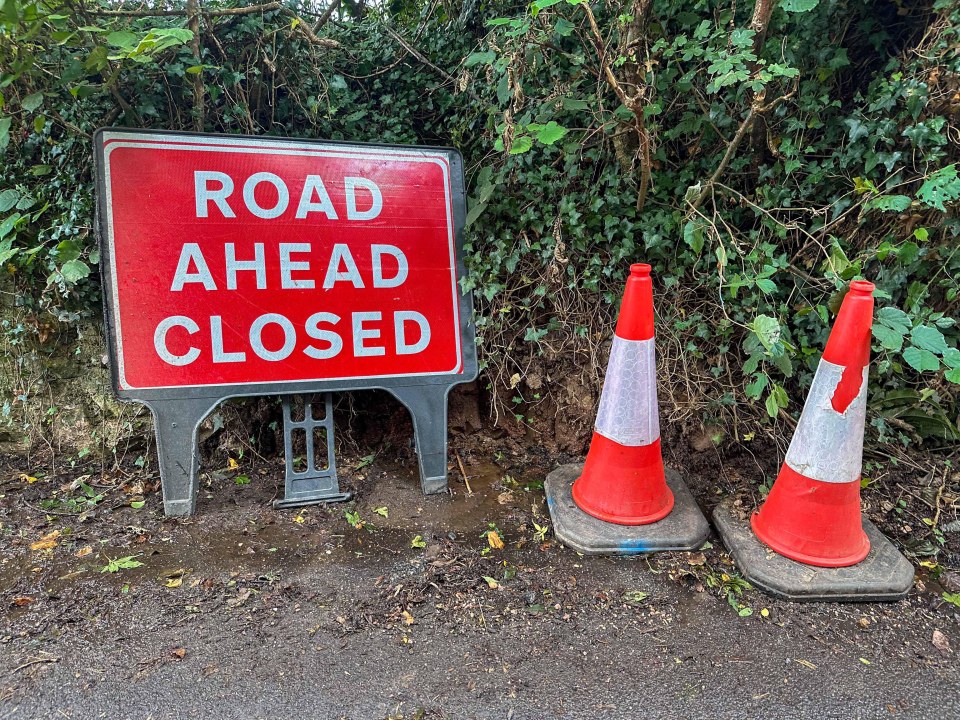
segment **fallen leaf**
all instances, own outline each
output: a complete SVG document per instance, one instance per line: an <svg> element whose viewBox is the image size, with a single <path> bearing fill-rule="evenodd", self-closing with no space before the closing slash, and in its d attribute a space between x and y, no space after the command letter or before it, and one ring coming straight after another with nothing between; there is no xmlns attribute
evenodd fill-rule
<svg viewBox="0 0 960 720"><path fill-rule="evenodd" d="M82 558L90 555L93 551L92 547L88 545L81 548L75 553L75 557Z"/></svg>
<svg viewBox="0 0 960 720"><path fill-rule="evenodd" d="M803 659L796 659L795 661L799 664L810 669L816 669L817 666L811 662Z"/></svg>
<svg viewBox="0 0 960 720"><path fill-rule="evenodd" d="M401 614L403 621L404 625L412 625L414 622L414 618L408 611L404 610Z"/></svg>
<svg viewBox="0 0 960 720"><path fill-rule="evenodd" d="M497 497L497 502L501 505L505 505L514 502L515 497L513 491L509 490L499 494Z"/></svg>
<svg viewBox="0 0 960 720"><path fill-rule="evenodd" d="M504 544L497 531L490 530L487 534L488 542L491 548L498 549L504 549Z"/></svg>
<svg viewBox="0 0 960 720"><path fill-rule="evenodd" d="M19 477L20 480L30 484L34 483L38 481L38 477L31 476L25 473L20 473Z"/></svg>
<svg viewBox="0 0 960 720"><path fill-rule="evenodd" d="M61 534L59 530L52 531L54 532L49 533L30 545L31 550L37 551L51 549L57 545L57 539Z"/></svg>
<svg viewBox="0 0 960 720"><path fill-rule="evenodd" d="M235 470L239 468L239 465L236 460L231 457L228 459L227 470Z"/></svg>
<svg viewBox="0 0 960 720"><path fill-rule="evenodd" d="M183 647L179 647L171 650L171 656L178 660L182 659L186 656L186 651Z"/></svg>
<svg viewBox="0 0 960 720"><path fill-rule="evenodd" d="M946 635L936 628L932 635L932 643L937 649L944 653L951 653L952 651L949 641Z"/></svg>
<svg viewBox="0 0 960 720"><path fill-rule="evenodd" d="M172 578L165 583L165 587L170 588L178 588L182 586L183 582L183 576L180 577Z"/></svg>
<svg viewBox="0 0 960 720"><path fill-rule="evenodd" d="M701 566L706 563L706 559L704 553L700 552L690 554L687 559L687 563L692 566Z"/></svg>
<svg viewBox="0 0 960 720"><path fill-rule="evenodd" d="M487 576L482 577L490 588L495 589L499 587L499 584L493 577Z"/></svg>
<svg viewBox="0 0 960 720"><path fill-rule="evenodd" d="M871 665L871 662L870 661L866 659L861 657L859 660L862 664L867 665Z"/></svg>
<svg viewBox="0 0 960 720"><path fill-rule="evenodd" d="M305 521L305 517L301 514L303 513L298 513L293 519L294 522L299 524L303 524Z"/></svg>
<svg viewBox="0 0 960 720"><path fill-rule="evenodd" d="M12 604L18 607L23 607L28 605L34 602L34 598L29 596L19 596L12 599Z"/></svg>

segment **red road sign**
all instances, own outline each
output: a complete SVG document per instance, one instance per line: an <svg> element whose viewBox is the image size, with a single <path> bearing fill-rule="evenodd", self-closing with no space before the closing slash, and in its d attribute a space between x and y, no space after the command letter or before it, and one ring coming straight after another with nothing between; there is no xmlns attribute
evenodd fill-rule
<svg viewBox="0 0 960 720"><path fill-rule="evenodd" d="M105 131L98 135L102 148L102 189L110 317L118 391L176 388L457 375L465 372L454 219L454 187L462 187L459 177L451 177L450 151L280 141L271 139L159 134Z"/></svg>

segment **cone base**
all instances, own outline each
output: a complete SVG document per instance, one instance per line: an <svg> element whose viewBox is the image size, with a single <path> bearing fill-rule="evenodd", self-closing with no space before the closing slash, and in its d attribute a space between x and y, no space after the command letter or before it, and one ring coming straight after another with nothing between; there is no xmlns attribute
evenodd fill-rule
<svg viewBox="0 0 960 720"><path fill-rule="evenodd" d="M793 601L833 601L856 602L895 601L903 599L912 587L914 576L914 567L868 519L862 519L862 528L869 541L870 547L867 557L856 565L836 568L823 568L801 564L772 551L753 534L746 512L734 505L735 497L725 499L713 512L714 525L738 568L745 578L755 586L774 596Z"/></svg>
<svg viewBox="0 0 960 720"><path fill-rule="evenodd" d="M634 526L656 523L669 515L674 506L675 499L666 482L659 439L646 446L623 446L595 432L582 473L573 485L572 493L575 504L587 514L609 523Z"/></svg>
<svg viewBox="0 0 960 720"><path fill-rule="evenodd" d="M671 470L666 470L666 481L675 500L672 511L668 516L656 523L630 526L606 522L586 513L575 504L572 494L572 485L582 472L582 465L573 464L559 467L548 475L545 482L545 492L555 536L565 545L582 554L601 555L631 555L663 551L685 551L699 549L709 536L710 527L682 478Z"/></svg>

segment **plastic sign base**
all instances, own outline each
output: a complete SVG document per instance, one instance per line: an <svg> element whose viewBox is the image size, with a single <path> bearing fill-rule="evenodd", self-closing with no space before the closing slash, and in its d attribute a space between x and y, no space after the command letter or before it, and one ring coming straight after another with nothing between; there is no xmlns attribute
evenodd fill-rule
<svg viewBox="0 0 960 720"><path fill-rule="evenodd" d="M567 546L583 554L630 555L665 551L697 550L707 539L711 528L679 474L666 469L666 480L675 497L674 508L667 517L655 523L637 526L625 526L602 521L582 511L574 502L572 496L572 485L582 472L582 464L562 465L550 473L545 480L545 493L556 537Z"/></svg>
<svg viewBox="0 0 960 720"><path fill-rule="evenodd" d="M870 552L864 560L855 565L842 568L824 568L806 565L779 555L758 540L751 530L749 512L734 505L734 498L728 498L718 505L713 515L715 525L737 566L748 581L772 595L792 601L815 601L854 602L897 601L904 598L913 584L914 570L912 565L876 527L873 523L864 518L862 523L871 545Z"/></svg>

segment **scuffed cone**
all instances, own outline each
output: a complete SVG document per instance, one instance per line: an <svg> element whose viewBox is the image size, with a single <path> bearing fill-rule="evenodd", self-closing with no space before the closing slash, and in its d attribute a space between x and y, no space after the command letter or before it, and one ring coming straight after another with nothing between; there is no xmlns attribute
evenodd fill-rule
<svg viewBox="0 0 960 720"><path fill-rule="evenodd" d="M860 480L873 306L873 283L853 281L841 307L781 471L764 504L752 518L751 523L756 536L771 549L792 560L819 567L846 567L863 561L871 547L862 526L860 506Z"/></svg>

